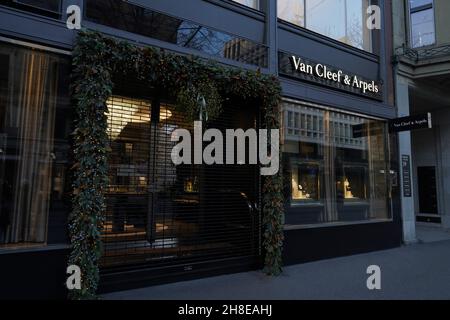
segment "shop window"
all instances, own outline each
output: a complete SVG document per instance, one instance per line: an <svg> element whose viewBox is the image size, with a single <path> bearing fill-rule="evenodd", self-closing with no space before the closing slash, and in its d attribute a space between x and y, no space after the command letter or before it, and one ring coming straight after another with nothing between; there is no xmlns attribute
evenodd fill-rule
<svg viewBox="0 0 450 320"><path fill-rule="evenodd" d="M386 144L387 136L386 124L382 121L367 119L361 116L353 115L295 104L285 103L283 109L283 145L285 180L290 182L290 186L285 188L287 205L286 220L287 225L304 225L334 223L346 223L358 221L379 220L389 219L388 202L389 189L387 173L389 169L387 148ZM361 125L366 128L364 136L360 130Z"/></svg>
<svg viewBox="0 0 450 320"><path fill-rule="evenodd" d="M278 0L278 17L293 24L300 26L355 47L368 51L372 51L371 38L371 32L366 27L366 11L370 3L369 0Z"/></svg>
<svg viewBox="0 0 450 320"><path fill-rule="evenodd" d="M409 0L410 13L411 17L410 19L411 29L411 47L416 48L435 44L435 28L434 15L433 0Z"/></svg>
<svg viewBox="0 0 450 320"><path fill-rule="evenodd" d="M0 248L23 247L66 241L66 221L68 210L70 182L67 176L68 161L67 157L69 148L68 137L70 132L71 116L68 89L69 63L65 58L36 50L2 44L0 48L0 196Z"/></svg>

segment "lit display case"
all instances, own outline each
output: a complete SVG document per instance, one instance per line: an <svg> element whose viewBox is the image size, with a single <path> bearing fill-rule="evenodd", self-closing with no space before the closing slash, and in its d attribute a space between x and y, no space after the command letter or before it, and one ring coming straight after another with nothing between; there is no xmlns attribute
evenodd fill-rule
<svg viewBox="0 0 450 320"><path fill-rule="evenodd" d="M367 189L368 187L368 171L366 166L360 165L351 165L349 164L344 166L343 170L343 174L337 182L338 193L340 192L345 201L364 201L368 199Z"/></svg>
<svg viewBox="0 0 450 320"><path fill-rule="evenodd" d="M185 193L197 193L199 192L198 179L195 175L194 177L189 177L185 179L184 178L183 188Z"/></svg>
<svg viewBox="0 0 450 320"><path fill-rule="evenodd" d="M321 200L320 191L320 178L321 174L320 165L317 163L293 163L292 166L291 182L292 184L292 201L316 202Z"/></svg>

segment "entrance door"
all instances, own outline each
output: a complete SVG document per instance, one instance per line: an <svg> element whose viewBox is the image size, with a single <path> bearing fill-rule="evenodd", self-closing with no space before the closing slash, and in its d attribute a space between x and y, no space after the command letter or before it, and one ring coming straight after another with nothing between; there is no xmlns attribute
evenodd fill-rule
<svg viewBox="0 0 450 320"><path fill-rule="evenodd" d="M437 221L438 211L437 189L436 172L436 167L432 166L428 167L418 167L418 182L419 204L420 216L422 216L417 219L421 222L441 222Z"/></svg>
<svg viewBox="0 0 450 320"><path fill-rule="evenodd" d="M185 265L181 270L192 270L192 265L210 261L248 257L253 259L259 256L260 216L256 204L259 200L259 168L254 165L228 166L174 165L171 156L172 149L177 142L171 142L171 136L174 130L180 128L192 131L194 123L186 123L185 117L171 105L145 100L114 96L109 99L108 132L112 151L109 158L109 187L106 195L107 203L107 213L105 227L103 232L104 252L102 263L103 272L141 268L161 268ZM239 127L246 129L256 125L256 113L243 112L237 107L229 106L220 121L210 122L204 125L222 130Z"/></svg>

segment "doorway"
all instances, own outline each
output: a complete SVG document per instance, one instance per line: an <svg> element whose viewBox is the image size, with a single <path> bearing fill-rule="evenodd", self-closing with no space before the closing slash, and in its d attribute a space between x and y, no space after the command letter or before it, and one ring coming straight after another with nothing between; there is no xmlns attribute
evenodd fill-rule
<svg viewBox="0 0 450 320"><path fill-rule="evenodd" d="M440 220L438 208L436 166L423 166L417 168L419 205L419 210L420 212L417 218L418 222L438 223L442 222Z"/></svg>
<svg viewBox="0 0 450 320"><path fill-rule="evenodd" d="M187 123L183 114L172 105L155 99L139 99L122 96L113 96L108 101L108 133L112 152L109 157L109 185L106 195L107 210L105 226L103 233L104 253L102 260L103 273L140 268L170 269L174 266L185 266L176 269L178 274L182 270L189 272L194 264L219 260L248 258L257 260L260 255L260 228L261 222L259 209L259 167L255 165L238 165L234 166L174 165L171 158L171 151L176 142L171 141L172 132L178 128L193 130L193 123ZM224 106L227 111L217 120L209 122L204 126L223 130L230 128L249 128L257 125L257 113L236 104Z"/></svg>

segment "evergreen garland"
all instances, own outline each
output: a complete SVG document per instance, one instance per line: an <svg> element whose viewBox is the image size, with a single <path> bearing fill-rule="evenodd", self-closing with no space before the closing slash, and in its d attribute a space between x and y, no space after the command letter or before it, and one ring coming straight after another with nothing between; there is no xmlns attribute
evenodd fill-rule
<svg viewBox="0 0 450 320"><path fill-rule="evenodd" d="M173 95L174 100L179 101L178 106L191 115L198 111L194 105L198 95L204 96L210 109L206 110L211 118L219 116L222 110L220 94L225 96L230 95L246 99L251 98L260 101L264 115L263 127L269 129L280 129L280 113L281 89L278 78L258 72L223 67L215 63L195 58L168 53L160 49L149 47L140 48L125 41L117 40L92 31L81 31L78 36L73 54L72 95L76 105L76 128L74 132L74 160L73 205L69 226L71 245L71 252L68 264L81 267L82 290L73 290L70 294L71 299L95 299L99 279L99 261L102 249L101 235L105 212L105 190L108 184L107 161L109 146L107 131L107 109L106 101L112 94L114 84L112 78L119 73L137 75L138 79L151 86L163 88ZM282 178L281 171L276 175L263 177L263 228L264 270L268 275L278 275L282 272L283 216ZM188 93L197 94L189 100Z"/></svg>
<svg viewBox="0 0 450 320"><path fill-rule="evenodd" d="M213 120L219 117L222 112L222 99L215 85L210 82L204 82L196 86L190 85L187 87L180 88L176 97L176 108L181 112L185 114L187 122L192 122L199 118L199 114L202 113L207 116L207 120ZM206 110L199 110L199 100L202 96L207 101Z"/></svg>

